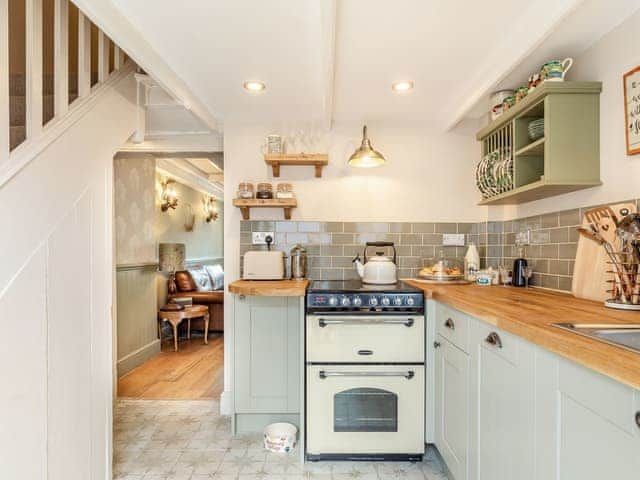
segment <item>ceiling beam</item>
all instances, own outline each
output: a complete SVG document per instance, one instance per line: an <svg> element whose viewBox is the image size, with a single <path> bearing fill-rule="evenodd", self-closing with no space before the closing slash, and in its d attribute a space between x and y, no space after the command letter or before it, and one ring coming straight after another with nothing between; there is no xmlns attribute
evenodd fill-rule
<svg viewBox="0 0 640 480"><path fill-rule="evenodd" d="M323 122L325 128L331 129L333 118L334 88L335 76L336 27L337 13L336 0L324 0L320 3L321 13L321 39L322 43L321 50L322 53L321 64L323 71L323 107L324 113Z"/></svg>
<svg viewBox="0 0 640 480"><path fill-rule="evenodd" d="M585 0L555 0L551 2L530 2L528 10L509 24L507 36L490 55L482 68L472 74L466 84L454 97L453 105L461 105L445 121L445 127L447 131L454 128L473 110L476 105L489 95L498 84L541 45L547 37L555 31L565 18L580 6Z"/></svg>
<svg viewBox="0 0 640 480"><path fill-rule="evenodd" d="M217 199L223 201L224 199L224 190L218 185L212 183L207 176L202 174L199 170L191 165L186 159L180 158L156 158L156 167L158 171L165 175L169 176L203 194L212 196Z"/></svg>

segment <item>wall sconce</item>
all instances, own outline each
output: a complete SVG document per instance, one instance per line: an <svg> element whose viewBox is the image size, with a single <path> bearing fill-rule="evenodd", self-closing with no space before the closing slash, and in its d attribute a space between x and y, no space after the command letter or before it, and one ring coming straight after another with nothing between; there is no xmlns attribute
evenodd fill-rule
<svg viewBox="0 0 640 480"><path fill-rule="evenodd" d="M164 213L170 209L175 209L178 205L177 192L169 185L175 183L173 179L168 179L162 183L161 204L161 209Z"/></svg>
<svg viewBox="0 0 640 480"><path fill-rule="evenodd" d="M212 197L204 197L203 200L203 207L205 215L205 222L209 223L218 219L218 211L216 199Z"/></svg>

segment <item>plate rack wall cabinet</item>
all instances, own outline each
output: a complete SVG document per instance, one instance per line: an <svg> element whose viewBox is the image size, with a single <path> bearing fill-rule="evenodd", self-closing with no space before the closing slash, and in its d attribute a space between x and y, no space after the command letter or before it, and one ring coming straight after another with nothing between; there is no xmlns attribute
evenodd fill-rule
<svg viewBox="0 0 640 480"><path fill-rule="evenodd" d="M481 143L481 159L476 168L476 184L482 195L481 205L508 204L518 204L600 185L599 118L599 96L602 88L600 82L545 82L517 104L477 133L476 137Z"/></svg>

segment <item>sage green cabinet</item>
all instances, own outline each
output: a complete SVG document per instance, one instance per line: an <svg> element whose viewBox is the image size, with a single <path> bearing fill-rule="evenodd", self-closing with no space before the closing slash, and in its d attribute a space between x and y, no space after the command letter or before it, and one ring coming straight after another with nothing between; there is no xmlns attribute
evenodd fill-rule
<svg viewBox="0 0 640 480"><path fill-rule="evenodd" d="M535 401L533 377L535 372L533 347L520 339L483 322L473 320L471 330L472 351L471 356L471 404L475 407L472 422L470 446L470 479L481 480L533 480L535 459L533 454L535 438L534 432L535 422L534 407Z"/></svg>
<svg viewBox="0 0 640 480"><path fill-rule="evenodd" d="M536 388L538 400L536 405L538 462L536 480L597 480L605 478L630 479L640 478L640 428L635 417L640 411L640 392L604 376L548 352L540 351L537 366Z"/></svg>
<svg viewBox="0 0 640 480"><path fill-rule="evenodd" d="M453 480L599 480L605 478L628 480L639 478L640 466L640 391L556 355L482 321L445 306L438 304L435 309L436 328L449 336L438 333L435 345L435 443ZM449 319L454 321L455 337L452 329L446 326ZM468 344L468 354L459 347Z"/></svg>
<svg viewBox="0 0 640 480"><path fill-rule="evenodd" d="M303 323L303 312L301 297L276 297L235 295L234 332L234 408L237 431L258 431L266 424L273 421L290 421L298 425L301 411L301 399L302 345L301 330Z"/></svg>
<svg viewBox="0 0 640 480"><path fill-rule="evenodd" d="M441 335L437 335L435 358L435 444L446 463L450 472L456 480L468 480L468 463L470 432L470 402L469 355L458 348Z"/></svg>
<svg viewBox="0 0 640 480"><path fill-rule="evenodd" d="M477 133L476 137L482 144L482 159L490 158L490 162L478 169L488 174L480 174L479 189L482 184L487 191L480 205L518 204L600 185L600 94L602 87L601 82L544 82L517 104ZM544 136L534 141L529 136L528 127L531 122L544 117Z"/></svg>

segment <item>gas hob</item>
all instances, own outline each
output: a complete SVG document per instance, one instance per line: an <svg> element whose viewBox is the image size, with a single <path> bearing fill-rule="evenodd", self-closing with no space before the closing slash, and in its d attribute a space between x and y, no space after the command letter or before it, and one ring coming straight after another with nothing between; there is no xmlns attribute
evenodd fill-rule
<svg viewBox="0 0 640 480"><path fill-rule="evenodd" d="M424 313L424 296L422 291L403 282L387 285L376 285L364 284L359 281L313 281L307 292L307 313L340 313L359 314L420 313Z"/></svg>

